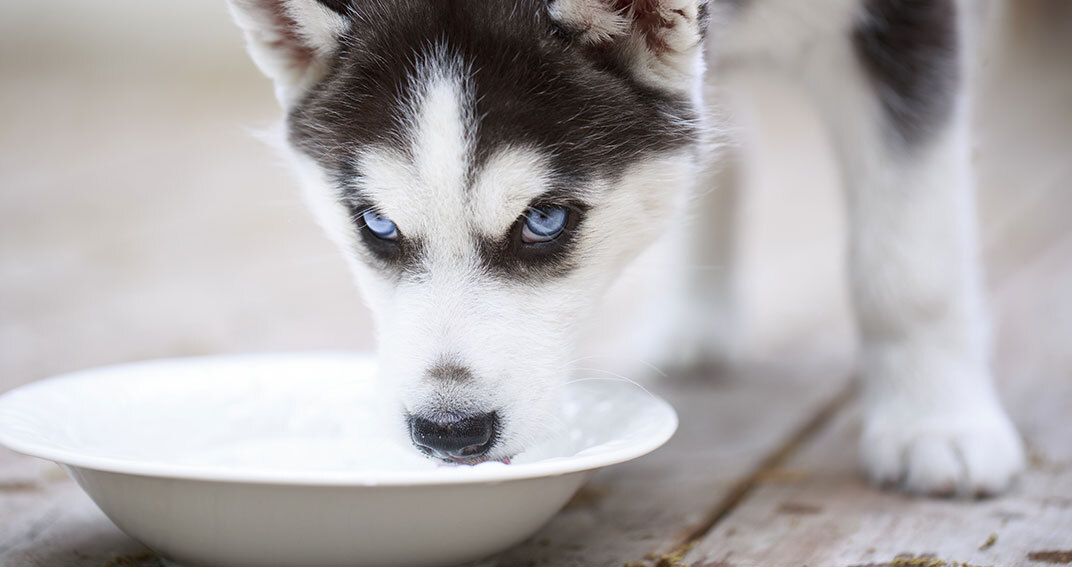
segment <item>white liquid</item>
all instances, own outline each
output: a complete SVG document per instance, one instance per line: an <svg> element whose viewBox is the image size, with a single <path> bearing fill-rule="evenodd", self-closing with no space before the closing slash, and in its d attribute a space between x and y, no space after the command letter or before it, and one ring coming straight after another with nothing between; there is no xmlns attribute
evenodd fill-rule
<svg viewBox="0 0 1072 567"><path fill-rule="evenodd" d="M460 474L473 467L446 467L420 453L411 443L398 408L383 401L373 388L374 363L370 359L346 355L289 355L156 362L103 369L43 383L35 389L13 394L25 398L18 413L8 415L5 427L17 428L41 443L75 454L192 469L258 473L323 471L378 472L441 470L446 474ZM541 461L571 458L627 445L646 430L641 421L666 418L652 412L645 393L619 385L588 383L571 385L566 389L560 416L561 429L548 439L512 459L511 465L494 462L479 464L476 468L501 467Z"/></svg>

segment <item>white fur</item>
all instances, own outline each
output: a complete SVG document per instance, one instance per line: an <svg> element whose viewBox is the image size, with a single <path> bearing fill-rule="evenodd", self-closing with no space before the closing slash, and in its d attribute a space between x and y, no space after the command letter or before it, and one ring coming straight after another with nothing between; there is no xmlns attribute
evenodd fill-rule
<svg viewBox="0 0 1072 567"><path fill-rule="evenodd" d="M265 75L274 80L277 98L284 107L288 107L323 75L327 57L337 48L339 35L345 28L345 19L314 0L228 0L231 13L239 27L243 30L251 57Z"/></svg>
<svg viewBox="0 0 1072 567"><path fill-rule="evenodd" d="M471 189L471 221L478 232L488 237L501 236L516 220L518 211L522 211L535 199L545 192L551 181L549 174L550 168L547 158L534 148L521 148L507 147L491 156L482 168Z"/></svg>
<svg viewBox="0 0 1072 567"><path fill-rule="evenodd" d="M551 17L580 32L581 41L591 44L613 44L632 64L634 75L640 80L662 89L683 92L698 97L704 66L702 57L703 41L699 27L699 6L708 0L664 0L655 6L664 25L655 30L641 30L636 24L630 8L618 12L601 0L556 0L550 7ZM651 50L652 41L664 45L665 49ZM656 34L654 39L646 34Z"/></svg>
<svg viewBox="0 0 1072 567"><path fill-rule="evenodd" d="M626 15L613 10L604 3L587 0L558 0L550 6L551 16L575 29L580 30L581 38L585 42L595 44L608 42L627 33L630 27L630 22Z"/></svg>
<svg viewBox="0 0 1072 567"><path fill-rule="evenodd" d="M345 20L339 15L318 2L311 2L307 0L289 0L285 6L286 13L298 24L298 33L305 40L306 44L314 49L319 57L329 56L338 46L338 38L345 28Z"/></svg>
<svg viewBox="0 0 1072 567"><path fill-rule="evenodd" d="M631 34L625 48L632 56L635 62L634 68L637 76L663 88L695 94L698 82L694 79L704 76L703 41L698 25L699 3L695 0L665 0L659 4L660 18L669 23L658 32L659 40L665 44L666 50L654 51L650 49L644 37L639 34Z"/></svg>

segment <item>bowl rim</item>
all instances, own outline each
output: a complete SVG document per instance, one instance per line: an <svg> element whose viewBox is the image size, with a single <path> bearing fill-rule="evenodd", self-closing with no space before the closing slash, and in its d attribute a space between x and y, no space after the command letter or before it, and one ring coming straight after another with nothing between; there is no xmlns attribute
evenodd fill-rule
<svg viewBox="0 0 1072 567"><path fill-rule="evenodd" d="M198 466L157 463L124 458L89 455L27 439L15 432L0 428L0 444L22 454L53 461L59 465L128 475L210 482L299 486L428 486L485 483L550 477L583 472L629 461L645 455L664 445L675 433L679 423L676 411L662 398L648 391L647 401L660 416L659 424L651 433L628 445L603 449L586 455L552 458L539 461L499 466L455 467L406 471L371 470L359 471L335 470L271 470L259 471L212 465ZM85 379L119 370L128 370L143 366L251 361L266 362L277 358L293 362L297 358L322 359L331 358L374 359L374 354L364 352L309 351L277 353L247 353L156 359L101 366L62 374L34 381L0 394L0 421L6 412L20 405L20 398L40 389L55 388L57 382Z"/></svg>

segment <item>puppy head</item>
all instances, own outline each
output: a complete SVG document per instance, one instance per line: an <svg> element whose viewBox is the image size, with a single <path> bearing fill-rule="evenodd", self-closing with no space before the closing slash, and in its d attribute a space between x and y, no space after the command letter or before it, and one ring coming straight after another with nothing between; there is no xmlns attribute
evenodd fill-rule
<svg viewBox="0 0 1072 567"><path fill-rule="evenodd" d="M578 329L619 268L676 219L680 195L698 173L699 96L705 4L696 0L558 0L554 2L417 1L335 2L308 0L231 0L232 11L246 35L254 60L275 83L277 95L287 111L287 143L316 216L348 260L377 322L382 380L394 388L400 420L422 451L460 463L509 458L546 433L554 419L557 395L569 373Z"/></svg>

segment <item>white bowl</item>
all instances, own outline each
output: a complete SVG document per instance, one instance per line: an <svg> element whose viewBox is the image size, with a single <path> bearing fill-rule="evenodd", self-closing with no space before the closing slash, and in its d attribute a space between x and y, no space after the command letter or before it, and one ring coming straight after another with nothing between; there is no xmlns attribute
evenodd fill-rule
<svg viewBox="0 0 1072 567"><path fill-rule="evenodd" d="M442 467L418 454L404 437L404 430L380 411L373 380L376 365L369 356L338 354L278 354L229 356L136 363L79 372L29 384L0 396L0 443L22 453L55 461L65 468L117 526L163 556L184 565L217 567L451 565L484 557L524 540L552 517L596 469L642 456L666 442L677 428L677 415L667 403L629 384L597 380L568 384L563 398L562 435L515 458L513 464L487 463L472 467Z"/></svg>

